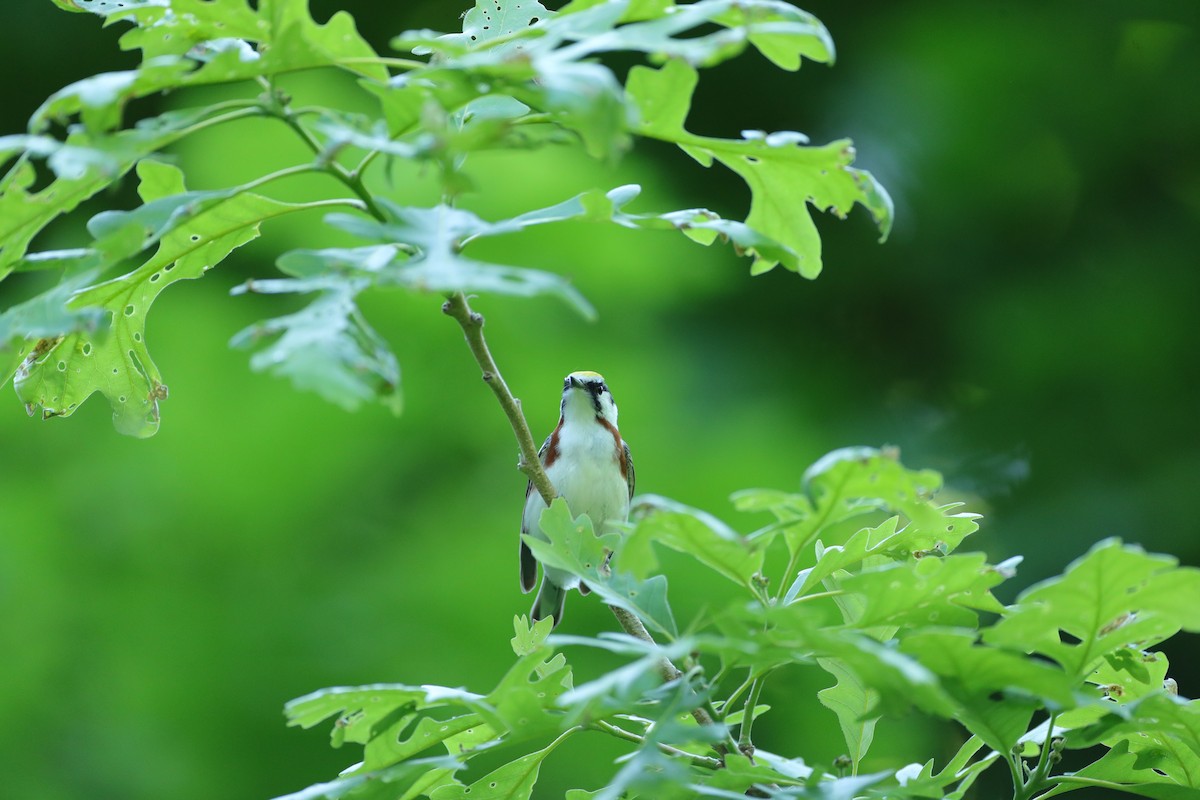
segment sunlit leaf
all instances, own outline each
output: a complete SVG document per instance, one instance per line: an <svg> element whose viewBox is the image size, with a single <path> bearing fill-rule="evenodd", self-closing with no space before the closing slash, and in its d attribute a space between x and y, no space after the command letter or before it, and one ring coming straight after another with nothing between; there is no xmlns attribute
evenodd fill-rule
<svg viewBox="0 0 1200 800"><path fill-rule="evenodd" d="M472 800L528 800L531 796L543 761L566 738L566 733L544 748L519 758L494 770L467 787L459 786L445 786L435 789L430 795L430 800L463 800L469 796Z"/></svg>
<svg viewBox="0 0 1200 800"><path fill-rule="evenodd" d="M788 248L800 259L793 269L808 278L816 277L822 269L820 239L806 205L844 217L856 202L870 210L885 238L890 229L892 213L891 199L869 173L852 167L855 151L847 139L819 147L805 147L806 137L792 132L756 135L734 140L699 136L686 132L684 124L698 79L696 71L681 60L672 60L659 70L635 66L628 77L627 90L637 104L641 120L636 130L640 135L674 142L706 167L716 160L740 175L751 189L752 199L746 225ZM755 249L754 273L765 272L781 261Z"/></svg>
<svg viewBox="0 0 1200 800"><path fill-rule="evenodd" d="M1139 548L1110 538L1094 546L1090 552L1070 565L1063 576L1049 579L1021 593L1014 609L983 635L988 642L1039 652L1057 661L1069 674L1081 679L1089 674L1106 655L1135 643L1144 649L1182 630L1200 631L1200 569L1178 567L1174 557L1147 554ZM1065 642L1059 631L1067 633L1072 639Z"/></svg>
<svg viewBox="0 0 1200 800"><path fill-rule="evenodd" d="M656 632L672 637L678 635L674 618L666 598L667 585L666 576L659 575L641 582L629 574L611 570L607 564L608 556L619 544L619 535L611 533L598 536L594 534L590 520L584 515L573 519L565 502L558 500L542 513L540 526L548 541L528 535L522 537L541 563L569 572L579 577L606 603L631 611Z"/></svg>
<svg viewBox="0 0 1200 800"><path fill-rule="evenodd" d="M101 392L111 404L115 426L120 432L141 437L153 435L159 426L159 402L167 397L167 388L151 357L144 336L147 312L164 288L181 280L198 278L237 248L257 237L262 222L300 208L250 193L231 194L210 205L199 205L194 213L171 217L171 225L163 231L150 231L158 244L156 252L130 273L77 291L70 302L71 309L98 308L109 318L102 336L84 332L68 333L25 359L13 379L19 396L30 408L40 408L43 418L71 415L92 393ZM182 175L176 168L144 160L139 167L143 200L149 203L183 192Z"/></svg>

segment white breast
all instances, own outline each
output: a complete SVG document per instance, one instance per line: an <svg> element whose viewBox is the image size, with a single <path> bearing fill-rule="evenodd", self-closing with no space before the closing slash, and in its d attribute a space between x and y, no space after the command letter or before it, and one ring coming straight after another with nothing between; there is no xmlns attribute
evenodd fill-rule
<svg viewBox="0 0 1200 800"><path fill-rule="evenodd" d="M601 532L605 522L613 519L624 521L628 514L628 486L620 471L619 456L613 435L608 429L596 423L578 425L564 425L560 430L558 442L559 456L547 471L547 475L566 501L574 515L587 514L597 532Z"/></svg>

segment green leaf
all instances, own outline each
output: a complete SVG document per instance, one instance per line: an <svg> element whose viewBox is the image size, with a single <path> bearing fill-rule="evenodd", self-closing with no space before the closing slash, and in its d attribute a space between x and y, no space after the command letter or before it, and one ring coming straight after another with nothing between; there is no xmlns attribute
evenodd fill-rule
<svg viewBox="0 0 1200 800"><path fill-rule="evenodd" d="M301 310L292 314L259 322L234 335L231 346L246 348L258 346L268 337L279 336L276 340L255 352L250 361L253 369L289 379L297 389L311 391L348 411L356 410L365 403L378 402L398 415L402 409L399 366L388 344L367 322L355 302L356 296L370 285L367 280L349 280L330 276L302 279L254 280L235 288L233 294L318 293L317 298ZM290 257L284 255L281 265Z"/></svg>
<svg viewBox="0 0 1200 800"><path fill-rule="evenodd" d="M939 676L941 685L954 699L958 705L951 715L998 752L1007 753L1026 731L1035 708L1043 704L1053 709L1071 708L1075 705L1074 682L1057 667L1025 657L1022 653L977 642L973 633L962 631L940 631L911 634L900 641L900 650L918 661Z"/></svg>
<svg viewBox="0 0 1200 800"><path fill-rule="evenodd" d="M515 654L520 657L529 655L543 647L554 626L551 617L536 621L530 627L528 618L524 616L514 617L515 635L511 642Z"/></svg>
<svg viewBox="0 0 1200 800"><path fill-rule="evenodd" d="M1023 592L1010 612L983 635L987 642L1038 652L1055 660L1070 674L1081 680L1094 670L1106 656L1133 644L1145 649L1181 630L1200 631L1200 569L1177 567L1173 557L1146 554L1142 549L1110 538L1094 546L1088 554L1070 565L1063 576L1049 579ZM1070 635L1065 642L1060 632Z"/></svg>
<svg viewBox="0 0 1200 800"><path fill-rule="evenodd" d="M884 625L919 627L929 625L978 627L977 616L969 609L980 609L1000 614L1004 609L989 591L1004 579L986 560L984 554L965 554L938 558L930 557L891 564L846 577L838 583L843 591L861 595L864 603L861 613L852 620L855 627L866 628Z"/></svg>
<svg viewBox="0 0 1200 800"><path fill-rule="evenodd" d="M811 279L822 271L820 239L805 204L844 217L856 202L870 210L885 239L890 229L893 211L890 198L869 173L853 168L854 150L848 140L836 141L821 147L805 147L806 138L796 133L753 134L737 141L692 135L683 126L698 79L695 69L676 59L659 70L638 66L630 71L626 89L637 105L641 121L634 130L641 135L675 143L706 167L716 160L743 177L753 194L746 225L794 252L798 260L792 269ZM780 260L754 249L756 274L772 269Z"/></svg>
<svg viewBox="0 0 1200 800"><path fill-rule="evenodd" d="M617 561L618 566L624 568L626 552L643 552L643 557L631 572L638 578L645 578L657 565L652 556L644 557L652 541L691 556L733 582L754 589L755 576L761 572L765 555L761 546L747 541L715 517L657 495L647 495L639 498L638 513L649 513L639 520L633 532L627 536Z"/></svg>
<svg viewBox="0 0 1200 800"><path fill-rule="evenodd" d="M354 800L394 800L405 795L415 787L426 785L431 775L439 777L463 768L463 763L449 756L443 756L400 763L378 771L357 773L339 778L327 783L315 784L301 791L277 798L274 800L340 800L349 796Z"/></svg>
<svg viewBox="0 0 1200 800"><path fill-rule="evenodd" d="M1086 788L1094 781L1118 785L1123 793L1160 800L1197 800L1200 796L1200 761L1191 751L1163 746L1162 742L1140 737L1119 740L1103 757L1075 772L1065 774L1058 785L1040 797L1048 798L1080 788ZM1181 754L1186 762L1179 760Z"/></svg>
<svg viewBox="0 0 1200 800"><path fill-rule="evenodd" d="M436 789L430 794L430 800L462 800L468 796L473 800L526 800L530 798L543 761L572 731L568 731L540 750L521 757L492 771L469 786L443 786Z"/></svg>
<svg viewBox="0 0 1200 800"><path fill-rule="evenodd" d="M314 274L323 261L326 270L367 277L377 286L401 286L416 290L440 292L481 292L531 297L546 294L556 295L586 318L594 318L595 312L587 300L562 277L544 271L486 263L461 255L463 248L472 240L516 231L534 222L523 222L518 218L490 224L468 211L443 205L427 208L401 207L382 200L380 204L390 220L385 223L340 214L330 215L328 222L360 238L386 243L384 250L376 247L341 250L303 251L280 264L287 272Z"/></svg>
<svg viewBox="0 0 1200 800"><path fill-rule="evenodd" d="M565 502L558 499L541 514L540 526L548 541L528 535L522 537L539 561L550 566L565 570L581 578L605 603L623 608L635 614L654 630L674 639L678 634L674 619L666 598L667 580L662 574L641 582L628 573L611 572L606 564L609 554L619 546L620 535L613 533L598 536L594 534L590 519L585 514L573 519Z"/></svg>
<svg viewBox="0 0 1200 800"><path fill-rule="evenodd" d="M106 136L93 135L76 128L62 143L47 137L4 137L29 151L0 180L0 280L9 274L20 262L33 238L58 217L75 209L78 205L118 180L142 158L178 140L191 129L219 115L212 108L167 113L141 122L134 128ZM47 159L57 178L42 190L30 192L37 176L29 159L34 156ZM0 152L5 148L0 138ZM26 264L35 269L38 264Z"/></svg>
<svg viewBox="0 0 1200 800"><path fill-rule="evenodd" d="M0 314L0 383L6 383L17 369L19 363L26 361L32 364L57 343L59 337L72 333L95 335L106 320L104 314L98 309L72 309L67 306L75 292L92 282L97 276L95 269L66 276L53 288L27 301L12 306Z"/></svg>
<svg viewBox="0 0 1200 800"><path fill-rule="evenodd" d="M881 642L852 628L830 628L825 626L825 615L814 610L809 602L785 606L731 606L713 615L721 637L715 641L697 636L697 650L721 655L726 670L746 666L759 673L780 665L814 663L821 659L835 659L866 687L878 693L880 698L879 714L899 711L915 705L925 711L943 716L953 716L957 706L941 685L935 672L891 642Z"/></svg>
<svg viewBox="0 0 1200 800"><path fill-rule="evenodd" d="M878 703L878 693L863 684L861 680L835 659L818 659L817 663L837 679L836 686L820 690L817 695L821 703L836 714L847 746L847 755L851 758L855 770L870 748L879 716L871 716L870 713Z"/></svg>
<svg viewBox="0 0 1200 800"><path fill-rule="evenodd" d="M155 434L159 423L159 401L167 397L167 388L150 356L144 337L146 316L151 305L166 287L184 279L197 279L238 247L258 237L261 222L304 207L278 202L252 193L238 193L197 208L194 213L169 217L172 221L159 238L157 251L136 269L124 275L78 291L70 302L71 309L99 308L109 317L110 326L103 336L75 332L63 336L34 358L26 358L13 379L19 397L31 408L41 407L43 418L71 415L92 393L101 392L110 402L117 431L142 438ZM139 164L143 198L148 204L183 188L181 173L174 167L147 161Z"/></svg>
<svg viewBox="0 0 1200 800"><path fill-rule="evenodd" d="M337 11L324 26L313 21L307 0L263 0L255 10L243 0L178 0L146 2L127 0L116 4L105 0L72 0L78 8L103 16L109 24L123 20L136 26L120 37L123 50L142 50L142 63L137 70L104 74L75 83L52 96L31 119L31 130L42 131L52 122L80 114L88 130L107 131L119 123L124 105L133 99L180 87L249 80L296 71L330 67L339 68L376 81L386 81L389 74L370 45L360 36L349 13Z"/></svg>

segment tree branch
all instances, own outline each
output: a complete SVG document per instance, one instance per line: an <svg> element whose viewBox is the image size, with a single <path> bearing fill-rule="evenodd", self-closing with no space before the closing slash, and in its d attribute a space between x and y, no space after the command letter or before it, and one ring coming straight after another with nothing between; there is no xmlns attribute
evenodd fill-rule
<svg viewBox="0 0 1200 800"><path fill-rule="evenodd" d="M483 334L484 317L471 309L467 298L463 292L454 292L442 306L443 312L458 322L485 381L492 390L508 419L520 449L519 470L525 474L548 506L558 494L543 469L533 437L519 403L505 382L490 352ZM610 605L611 610L626 633L647 643L655 644L654 639L637 616L625 609ZM683 675L668 658L662 658L659 664L659 672L665 682L679 679ZM699 725L715 725L715 718L708 708L701 706L691 712ZM730 738L731 745L719 745L715 748L723 755L727 752L736 752L736 743Z"/></svg>
<svg viewBox="0 0 1200 800"><path fill-rule="evenodd" d="M484 317L470 308L467 298L462 292L456 292L443 304L442 311L457 321L462 329L469 347L482 373L482 378L492 390L508 419L520 449L518 469L526 475L548 506L556 496L557 492L543 469L533 437L519 404L504 380L489 350L483 334Z"/></svg>

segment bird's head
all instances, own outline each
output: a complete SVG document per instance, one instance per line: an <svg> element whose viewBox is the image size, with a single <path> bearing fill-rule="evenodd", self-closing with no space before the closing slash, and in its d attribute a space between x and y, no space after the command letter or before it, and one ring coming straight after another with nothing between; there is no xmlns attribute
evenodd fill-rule
<svg viewBox="0 0 1200 800"><path fill-rule="evenodd" d="M564 420L589 421L599 417L615 426L617 422L618 410L602 375L588 371L576 371L564 378L561 413Z"/></svg>

